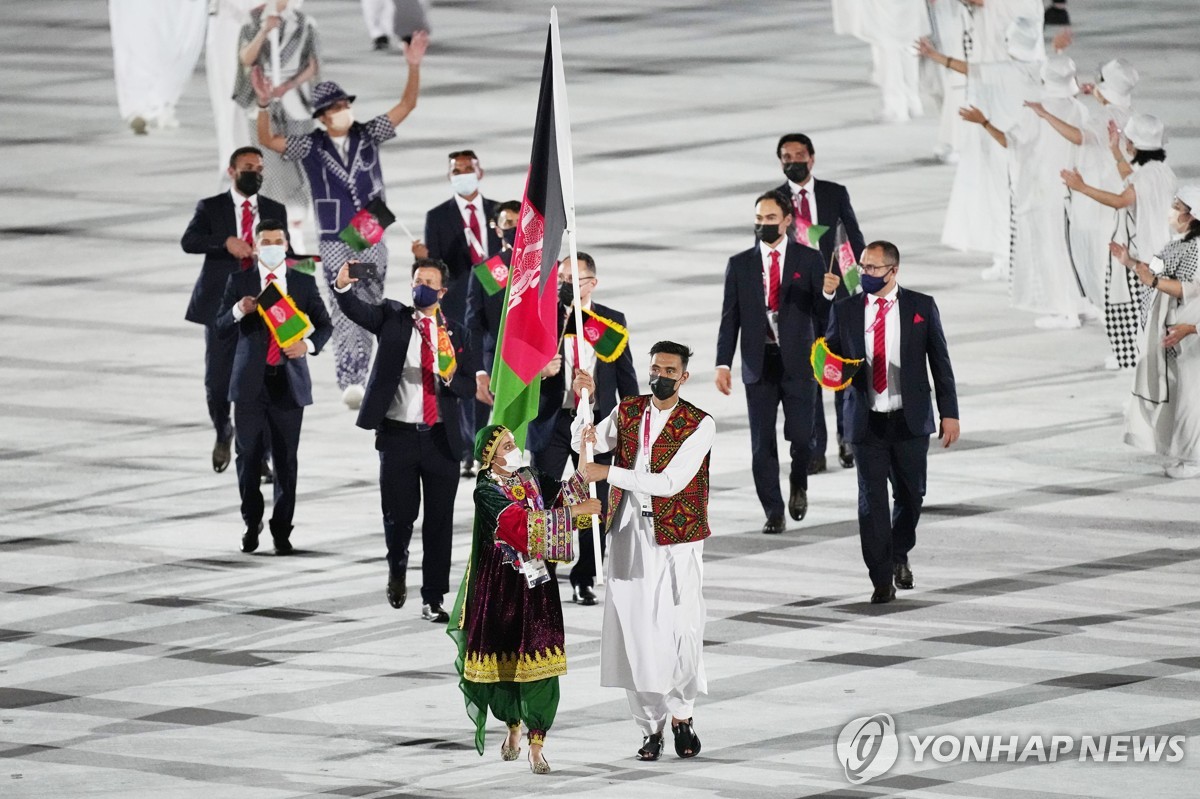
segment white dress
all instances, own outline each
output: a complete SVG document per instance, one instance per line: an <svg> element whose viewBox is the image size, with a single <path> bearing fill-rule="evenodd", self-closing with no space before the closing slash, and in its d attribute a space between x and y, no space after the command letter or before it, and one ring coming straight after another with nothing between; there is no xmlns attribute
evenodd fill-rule
<svg viewBox="0 0 1200 799"><path fill-rule="evenodd" d="M136 117L170 123L174 120L174 109L194 71L204 44L207 21L207 0L109 0L109 11L118 104L121 117L127 121Z"/></svg>
<svg viewBox="0 0 1200 799"><path fill-rule="evenodd" d="M250 8L257 4L257 0L211 0L205 49L205 68L216 135L218 172L225 181L229 157L235 149L250 145L251 141L244 119L244 114L232 97L239 67L238 41L240 32L248 17Z"/></svg>
<svg viewBox="0 0 1200 799"><path fill-rule="evenodd" d="M923 115L919 90L918 57L914 48L914 40L930 32L928 17L923 0L834 0L834 31L852 35L870 44L873 62L871 79L881 90L881 119L897 122Z"/></svg>
<svg viewBox="0 0 1200 799"><path fill-rule="evenodd" d="M652 518L642 516L637 495L672 496L686 486L697 473L715 438L715 423L709 415L686 440L663 471L652 475L647 469L645 452L640 451L634 469L610 468L608 484L625 490L607 541L605 610L601 647L601 685L645 693L666 694L676 692L687 699L708 692L701 651L706 610L702 592L702 564L703 542L659 546L655 539ZM596 425L596 452L610 452L617 444L617 408ZM659 410L650 404L650 441L656 441L673 409ZM584 418L578 418L573 433L573 444L577 450Z"/></svg>
<svg viewBox="0 0 1200 799"><path fill-rule="evenodd" d="M966 131L973 126L963 121L958 112L965 104L966 77L956 71L933 65L938 70L941 98L941 110L938 137L939 145L944 153L958 152L962 147ZM959 60L966 60L963 38L966 12L959 0L927 0L934 43L937 49L946 56Z"/></svg>
<svg viewBox="0 0 1200 799"><path fill-rule="evenodd" d="M1097 308L1105 308L1105 289L1109 266L1108 244L1113 238L1117 217L1116 211L1085 196L1070 194L1068 201L1068 215L1072 256L1088 299ZM1123 191L1123 183L1108 144L1108 127L1110 120L1122 129L1130 116L1129 109L1108 104L1085 109L1085 117L1080 127L1083 139L1076 155L1076 166L1085 183L1095 188L1118 194Z"/></svg>

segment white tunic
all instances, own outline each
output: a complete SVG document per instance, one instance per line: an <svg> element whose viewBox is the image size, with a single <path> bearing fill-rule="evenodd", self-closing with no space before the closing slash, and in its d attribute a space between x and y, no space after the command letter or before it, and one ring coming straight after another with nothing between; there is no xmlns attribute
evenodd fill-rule
<svg viewBox="0 0 1200 799"><path fill-rule="evenodd" d="M871 45L873 67L871 79L881 90L881 117L887 121L904 121L923 113L919 90L918 57L914 48L914 40L930 32L924 0L849 0L856 8L846 8L847 2L834 2L834 18L835 32L847 32Z"/></svg>
<svg viewBox="0 0 1200 799"><path fill-rule="evenodd" d="M932 67L937 70L941 93L941 113L938 138L939 144L955 152L960 150L967 129L973 126L963 121L959 115L959 109L965 105L966 76L933 63ZM966 11L959 0L927 0L934 44L942 54L958 60L966 60L963 39Z"/></svg>
<svg viewBox="0 0 1200 799"><path fill-rule="evenodd" d="M1168 216L1177 188L1177 179L1173 171L1164 161L1152 161L1135 167L1124 183L1134 188L1136 196L1134 204L1126 208L1117 210L1117 227L1113 239L1129 248L1131 255L1146 263L1164 248L1171 238ZM1110 305L1135 301L1130 293L1124 267L1109 255L1112 278L1108 298Z"/></svg>
<svg viewBox="0 0 1200 799"><path fill-rule="evenodd" d="M648 469L648 456L641 446L633 469L611 467L607 482L624 491L607 543L605 612L601 648L601 685L662 694L677 691L686 697L708 692L702 657L703 632L706 612L702 591L702 542L664 546L656 543L652 518L642 516L639 496L674 496L692 481L710 450L716 433L711 415L688 437L662 472L653 475ZM618 442L618 408L596 426L596 452L612 451ZM649 404L650 442L656 441L674 408L660 410ZM578 450L583 418L578 418L573 429L573 446ZM644 416L638 435L641 442L646 421Z"/></svg>
<svg viewBox="0 0 1200 799"><path fill-rule="evenodd" d="M124 120L140 116L146 119L155 119L165 115L173 116L173 108L181 96L194 70L204 45L207 20L207 0L110 0L109 7L116 87L120 114Z"/></svg>
<svg viewBox="0 0 1200 799"><path fill-rule="evenodd" d="M1113 238L1117 222L1116 211L1083 195L1070 194L1068 202L1068 215L1072 256L1088 299L1097 309L1105 306L1105 286L1109 265L1108 244ZM1076 154L1076 165L1085 183L1095 188L1118 194L1123 191L1123 184L1108 143L1108 127L1110 120L1122 129L1131 114L1128 109L1108 104L1085 109L1085 117L1080 129L1084 139Z"/></svg>

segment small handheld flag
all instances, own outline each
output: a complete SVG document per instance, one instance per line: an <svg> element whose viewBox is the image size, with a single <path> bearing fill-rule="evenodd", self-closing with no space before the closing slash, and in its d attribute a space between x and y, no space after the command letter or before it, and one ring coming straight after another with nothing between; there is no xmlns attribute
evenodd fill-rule
<svg viewBox="0 0 1200 799"><path fill-rule="evenodd" d="M508 283L509 267L505 264L501 255L497 254L473 267L474 273L482 288L488 296L493 296L505 289Z"/></svg>
<svg viewBox="0 0 1200 799"><path fill-rule="evenodd" d="M320 255L299 255L295 258L286 259L286 264L288 268L300 273L312 276L316 274L317 268L321 261Z"/></svg>
<svg viewBox="0 0 1200 799"><path fill-rule="evenodd" d="M829 230L828 226L822 225L808 224L802 219L797 218L795 222L796 240L797 242L813 248L818 248L820 238Z"/></svg>
<svg viewBox="0 0 1200 799"><path fill-rule="evenodd" d="M626 348L629 336L626 328L611 320L600 316L589 309L583 307L582 311L584 320L583 325L584 338L593 349L601 362L610 363L616 360ZM564 336L575 336L574 317L569 317Z"/></svg>
<svg viewBox="0 0 1200 799"><path fill-rule="evenodd" d="M381 198L377 197L353 216L346 228L339 233L338 237L356 252L360 252L379 243L382 239L386 228L395 222L396 218L388 208Z"/></svg>
<svg viewBox="0 0 1200 799"><path fill-rule="evenodd" d="M838 392L848 386L863 362L863 359L849 359L843 358L831 352L828 348L825 337L820 337L813 344L810 357L815 379L822 388Z"/></svg>
<svg viewBox="0 0 1200 799"><path fill-rule="evenodd" d="M298 309L293 300L281 291L276 281L271 281L257 299L257 309L280 348L285 348L301 340L314 329L308 317Z"/></svg>
<svg viewBox="0 0 1200 799"><path fill-rule="evenodd" d="M861 282L861 278L856 258L843 225L839 221L835 235L834 257L837 262L842 275L843 283L850 294L857 293Z"/></svg>

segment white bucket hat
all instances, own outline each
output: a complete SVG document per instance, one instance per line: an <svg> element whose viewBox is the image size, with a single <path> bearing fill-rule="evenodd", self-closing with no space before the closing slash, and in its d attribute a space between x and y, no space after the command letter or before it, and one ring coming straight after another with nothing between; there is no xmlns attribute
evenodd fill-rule
<svg viewBox="0 0 1200 799"><path fill-rule="evenodd" d="M1044 58L1043 27L1041 21L1030 17L1017 17L1011 22L1006 31L1007 52L1015 60L1023 62L1031 62L1040 60Z"/></svg>
<svg viewBox="0 0 1200 799"><path fill-rule="evenodd" d="M1117 58L1108 62L1101 67L1100 73L1101 79L1095 87L1109 103L1122 108L1129 108L1132 100L1132 91L1139 81L1139 73L1125 58Z"/></svg>
<svg viewBox="0 0 1200 799"><path fill-rule="evenodd" d="M1124 128L1123 135L1139 150L1157 150L1163 148L1166 140L1164 126L1161 120L1155 116L1147 114L1135 114L1129 119Z"/></svg>
<svg viewBox="0 0 1200 799"><path fill-rule="evenodd" d="M1047 60L1041 70L1045 96L1055 98L1068 98L1076 96L1080 90L1076 78L1076 64L1070 57L1063 55L1051 55Z"/></svg>

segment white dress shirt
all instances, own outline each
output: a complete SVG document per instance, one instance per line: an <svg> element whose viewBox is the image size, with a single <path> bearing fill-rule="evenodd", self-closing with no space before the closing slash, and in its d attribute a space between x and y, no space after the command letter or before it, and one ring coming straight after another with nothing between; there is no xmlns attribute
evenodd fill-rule
<svg viewBox="0 0 1200 799"><path fill-rule="evenodd" d="M329 138L343 163L349 164L348 148L349 146L349 134L338 136L329 135Z"/></svg>
<svg viewBox="0 0 1200 799"><path fill-rule="evenodd" d="M258 199L257 195L245 197L239 193L236 189L231 187L229 191L234 205L234 228L236 232L235 237L242 238L242 223L243 203L249 201L251 205L251 211L253 216L251 224L251 233L253 237L254 228L260 220L258 209Z"/></svg>
<svg viewBox="0 0 1200 799"><path fill-rule="evenodd" d="M460 195L454 195L464 225L464 235L469 247L473 246L486 260L488 256L487 218L484 214L482 193L477 191L474 200L468 200ZM474 234L470 227L470 217L467 208L473 208L479 225L481 240L473 242Z"/></svg>
<svg viewBox="0 0 1200 799"><path fill-rule="evenodd" d="M864 323L867 379L872 411L883 413L903 408L900 379L900 356L901 348L900 313L897 299L899 287L893 286L890 292L882 297L891 306L885 305L887 311L885 321L885 349L887 361L887 387L885 391L877 394L874 389L874 330L872 326L878 316L879 308L876 296L864 294L866 304L864 316Z"/></svg>
<svg viewBox="0 0 1200 799"><path fill-rule="evenodd" d="M799 219L800 213L800 199L799 194L801 190L805 190L810 212L811 222L814 225L819 223L814 188L815 182L810 173L808 180L803 184L797 184L789 180L788 183L795 206L795 210L796 218Z"/></svg>
<svg viewBox="0 0 1200 799"><path fill-rule="evenodd" d="M563 407L569 409L575 406L575 397L572 388L576 368L582 368L586 370L595 378L595 371L597 359L594 349L584 336L577 335L572 338L577 342L580 364L575 364L574 349L570 344L571 338L564 336L563 345L563 363L566 385ZM590 301L583 304L583 308L590 311L591 305ZM594 394L590 401L595 402ZM570 318L574 318L572 309ZM584 319L585 325L587 320L586 314Z"/></svg>

